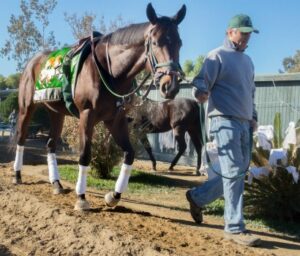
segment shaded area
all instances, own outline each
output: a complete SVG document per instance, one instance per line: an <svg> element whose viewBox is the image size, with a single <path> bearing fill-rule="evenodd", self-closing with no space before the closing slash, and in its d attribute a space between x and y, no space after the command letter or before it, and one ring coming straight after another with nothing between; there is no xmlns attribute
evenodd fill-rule
<svg viewBox="0 0 300 256"><path fill-rule="evenodd" d="M34 139L27 139L25 144L24 157L24 164L29 164L33 165L46 164L47 162L47 152L46 148L47 136L43 135L39 135ZM9 136L5 136L0 138L0 163L9 163L14 161L16 145L14 141L10 140ZM60 143L57 149L57 154L58 164L76 164L77 160L73 160L75 157L69 151L65 151L66 147L64 144Z"/></svg>
<svg viewBox="0 0 300 256"><path fill-rule="evenodd" d="M9 249L5 246L0 244L0 255L3 256L16 256L16 254L11 253Z"/></svg>
<svg viewBox="0 0 300 256"><path fill-rule="evenodd" d="M155 175L143 172L139 172L133 171L133 175L130 178L130 182L141 183L147 185L165 186L169 187L173 187L190 188L198 185L201 183L198 181L192 181L178 178L168 177L161 175Z"/></svg>

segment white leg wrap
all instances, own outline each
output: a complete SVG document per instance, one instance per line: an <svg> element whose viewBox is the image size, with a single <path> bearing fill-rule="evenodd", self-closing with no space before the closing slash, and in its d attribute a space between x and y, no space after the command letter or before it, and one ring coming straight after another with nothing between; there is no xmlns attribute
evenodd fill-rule
<svg viewBox="0 0 300 256"><path fill-rule="evenodd" d="M60 180L58 169L56 157L56 154L54 153L48 153L47 156L48 167L49 175L49 179L50 183L52 183L57 180Z"/></svg>
<svg viewBox="0 0 300 256"><path fill-rule="evenodd" d="M14 167L14 171L21 171L21 169L23 165L23 160L24 146L17 145L16 153L15 158Z"/></svg>
<svg viewBox="0 0 300 256"><path fill-rule="evenodd" d="M90 167L86 166L79 165L79 171L78 178L76 186L76 191L77 195L81 195L86 193L87 177L87 173Z"/></svg>
<svg viewBox="0 0 300 256"><path fill-rule="evenodd" d="M123 163L121 168L119 176L115 186L115 192L120 193L122 193L127 189L128 183L130 176L132 168L132 166Z"/></svg>

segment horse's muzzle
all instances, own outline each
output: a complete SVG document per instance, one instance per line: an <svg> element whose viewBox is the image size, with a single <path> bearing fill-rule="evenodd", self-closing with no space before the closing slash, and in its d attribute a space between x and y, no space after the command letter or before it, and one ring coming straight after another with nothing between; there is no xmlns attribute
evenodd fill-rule
<svg viewBox="0 0 300 256"><path fill-rule="evenodd" d="M161 96L166 99L174 99L177 94L178 94L179 90L179 84L177 72L175 72L171 71L167 73L163 75L162 75L159 81L159 85Z"/></svg>

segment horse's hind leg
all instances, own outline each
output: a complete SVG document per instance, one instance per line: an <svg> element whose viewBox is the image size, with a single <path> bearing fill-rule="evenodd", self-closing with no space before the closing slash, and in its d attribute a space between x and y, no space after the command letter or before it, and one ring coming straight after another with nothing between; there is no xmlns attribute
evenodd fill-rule
<svg viewBox="0 0 300 256"><path fill-rule="evenodd" d="M49 176L49 180L53 187L53 194L59 194L63 193L63 188L60 182L60 180L57 163L56 156L56 150L57 142L61 134L61 133L63 126L64 118L64 114L61 114L53 111L49 111L51 125L48 139L46 147L47 147L47 159Z"/></svg>
<svg viewBox="0 0 300 256"><path fill-rule="evenodd" d="M172 171L174 166L176 165L179 159L185 151L187 146L185 140L185 130L181 128L177 127L174 130L175 139L178 145L178 152L175 157L171 163L170 168L169 166L169 171Z"/></svg>
<svg viewBox="0 0 300 256"><path fill-rule="evenodd" d="M21 172L21 171L23 164L23 160L24 146L27 134L28 127L30 120L31 116L35 109L35 107L33 103L29 104L31 105L25 107L19 108L17 127L16 136L17 141L17 145L15 159L13 168L14 170L14 176L12 181L14 185L20 184L22 183Z"/></svg>
<svg viewBox="0 0 300 256"><path fill-rule="evenodd" d="M141 139L140 140L142 144L149 156L152 163L152 170L155 171L156 171L156 160L153 155L151 146L146 134L143 134Z"/></svg>
<svg viewBox="0 0 300 256"><path fill-rule="evenodd" d="M195 174L199 176L200 174L201 176L200 169L201 163L202 145L200 135L200 131L197 130L197 127L192 128L194 129L188 131L188 132L190 136L194 146L197 153L197 165L196 169Z"/></svg>
<svg viewBox="0 0 300 256"><path fill-rule="evenodd" d="M120 171L119 176L115 185L115 192L110 192L105 195L105 202L107 206L112 207L117 205L121 198L121 194L126 191L131 173L132 165L134 158L134 151L130 143L128 130L127 121L124 116L124 118L119 118L118 122L105 122L106 127L108 128L116 142L122 149L124 153L124 161L121 167Z"/></svg>

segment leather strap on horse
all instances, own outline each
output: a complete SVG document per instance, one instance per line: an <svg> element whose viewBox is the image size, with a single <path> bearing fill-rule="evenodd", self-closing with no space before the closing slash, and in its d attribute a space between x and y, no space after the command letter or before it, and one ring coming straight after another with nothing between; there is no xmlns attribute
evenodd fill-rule
<svg viewBox="0 0 300 256"><path fill-rule="evenodd" d="M104 78L103 74L101 71L101 65L97 57L95 49L96 45L96 44L99 40L96 36L96 38L94 38L92 36L91 43L92 56L97 69L101 80L103 83L105 87L110 93L116 97L121 98L126 98L134 94L139 90L140 90L143 85L146 81L147 79L142 82L144 83L142 83L130 92L126 94L122 95L115 92L110 88L108 84Z"/></svg>

